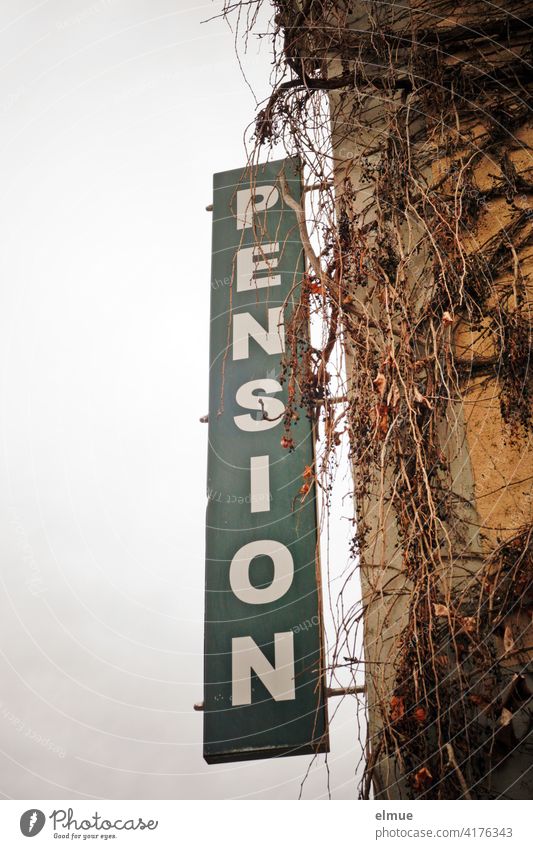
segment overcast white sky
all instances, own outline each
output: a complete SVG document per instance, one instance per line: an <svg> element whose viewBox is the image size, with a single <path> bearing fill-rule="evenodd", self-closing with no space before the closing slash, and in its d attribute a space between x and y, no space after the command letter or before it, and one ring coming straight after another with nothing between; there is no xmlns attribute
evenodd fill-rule
<svg viewBox="0 0 533 849"><path fill-rule="evenodd" d="M0 432L0 793L7 798L295 798L309 759L301 758L207 767L201 757L202 718L191 706L202 698L202 670L206 428L197 421L207 410L210 250L211 173L240 166L244 161L242 135L256 108L234 56L232 35L222 22L201 25L220 5L164 0L0 0ZM333 798L353 798L358 757L355 699L344 700L331 726L330 782ZM267 93L270 58L266 42L260 55L252 44L246 70L260 97ZM323 759L312 771L303 796L317 799L328 793ZM333 557L344 567L347 530L339 524Z"/></svg>

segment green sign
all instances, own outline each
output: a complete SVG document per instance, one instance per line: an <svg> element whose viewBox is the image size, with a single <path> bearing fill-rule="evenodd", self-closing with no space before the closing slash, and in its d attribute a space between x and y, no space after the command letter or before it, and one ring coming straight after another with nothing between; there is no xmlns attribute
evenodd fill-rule
<svg viewBox="0 0 533 849"><path fill-rule="evenodd" d="M283 426L289 390L281 374L288 325L299 299L304 269L304 259L295 212L284 202L278 176L283 168L290 194L298 201L301 196L301 180L298 160L289 159L214 175L212 280L211 286L209 435L206 552L204 758L210 763L328 751L317 549L316 495L313 482L314 454L313 428L305 410L300 410L288 437Z"/></svg>

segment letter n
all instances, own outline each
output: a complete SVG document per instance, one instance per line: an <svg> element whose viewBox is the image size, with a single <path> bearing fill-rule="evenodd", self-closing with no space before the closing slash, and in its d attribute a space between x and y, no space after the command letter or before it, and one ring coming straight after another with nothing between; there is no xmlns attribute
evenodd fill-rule
<svg viewBox="0 0 533 849"><path fill-rule="evenodd" d="M264 329L248 312L236 314L233 318L233 360L241 360L249 357L249 338L252 337L269 355L283 353L285 348L284 339L283 307L268 309L268 329Z"/></svg>
<svg viewBox="0 0 533 849"><path fill-rule="evenodd" d="M261 650L250 636L232 639L232 705L248 705L252 703L252 691L251 680L253 671L276 701L295 700L294 667L294 654L293 635L292 631L274 634L275 663L273 667Z"/></svg>

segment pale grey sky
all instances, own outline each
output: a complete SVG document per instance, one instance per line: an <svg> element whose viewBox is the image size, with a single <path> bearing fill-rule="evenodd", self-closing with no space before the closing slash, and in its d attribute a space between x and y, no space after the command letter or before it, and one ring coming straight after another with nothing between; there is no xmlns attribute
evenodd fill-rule
<svg viewBox="0 0 533 849"><path fill-rule="evenodd" d="M206 429L197 420L207 410L210 250L210 217L203 209L211 200L212 173L244 164L243 133L256 107L233 54L233 36L221 21L201 25L220 5L169 0L2 0L0 7L0 266L0 556L0 794L8 798L295 798L309 759L301 758L207 767L201 757L202 716L191 708L202 696L202 662ZM330 784L333 798L353 798L359 751L354 699L346 699L331 726ZM253 43L246 63L247 75L261 98L267 91L270 57L266 42L260 54ZM323 758L312 771L303 796L317 799L328 792ZM348 525L336 522L333 571L345 566Z"/></svg>

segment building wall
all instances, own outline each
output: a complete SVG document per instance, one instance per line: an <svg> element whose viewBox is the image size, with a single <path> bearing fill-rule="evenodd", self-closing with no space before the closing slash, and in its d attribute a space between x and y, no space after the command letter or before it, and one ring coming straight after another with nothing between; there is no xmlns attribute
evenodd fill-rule
<svg viewBox="0 0 533 849"><path fill-rule="evenodd" d="M526 241L532 218L525 219L516 239L512 267L499 272L496 264L489 274L492 293L486 305L487 320L474 323L453 315L450 330L450 345L458 361L465 364L462 399L449 405L448 416L437 423L448 462L447 482L457 501L454 516L446 528L449 543L443 547L441 580L444 596L472 581L496 547L513 537L518 530L533 523L533 446L530 428L512 425L502 413L502 381L497 365L487 362L501 356L501 342L489 317L504 306L507 318L517 310L530 329L533 290L531 248ZM390 705L394 697L395 677L394 664L409 616L413 587L405 572L400 528L391 504L394 473L385 443L370 472L371 478L363 496L358 496L358 479L370 473L354 464L357 520L369 528L361 552L361 576L365 609L365 652L371 764L378 763L373 772L374 793L395 799L408 793L397 759L384 756L377 743L383 723L383 705ZM391 102L368 92L358 92L353 101L335 92L330 95L337 206L340 211L349 193L348 205L362 230L373 222L380 199L375 186L366 177L369 165L377 165L391 132ZM531 125L506 133L505 143L477 158L470 181L485 201L475 226L464 236L468 261L523 210L531 207L531 196L526 185L531 179L533 131ZM450 161L441 155L447 133L465 136L464 161L473 153L487 126L463 126L459 115L455 125L443 127L440 139L422 134L411 153L428 158L427 179L437 185ZM498 766L487 785L474 791L474 796L506 794L512 798L529 797L532 782L520 777L531 763L531 749L514 737L514 755ZM520 672L530 658L533 635L529 610L507 616L495 635L496 651L505 654L502 633L511 633L515 644L511 656L501 662ZM412 251L417 234L416 222L402 232L403 249L410 258L404 271L414 281L413 299L423 298L428 281L423 258ZM350 316L347 308L346 363L353 404L357 404L362 394L361 376L365 363L358 340L350 336ZM477 26L487 4L450 4L450 14L439 25ZM504 48L491 48L487 59L495 69L506 60L508 49L525 56L524 45L507 43ZM512 167L517 190L506 197L497 196L502 184L502 167ZM352 294L357 303L368 303L368 288L354 287ZM368 4L355 3L354 14L361 26ZM442 181L439 191L454 195L454 178ZM447 59L450 65L470 58L459 50ZM329 76L340 73L341 64L333 58L328 65ZM502 300L514 278L517 290L513 298ZM398 110L405 109L405 95L397 93ZM379 302L372 305L373 315L381 315ZM380 330L370 328L379 346ZM506 11L511 11L509 3L499 5ZM434 155L428 157L428 146L434 148ZM428 4L412 3L426 9Z"/></svg>

